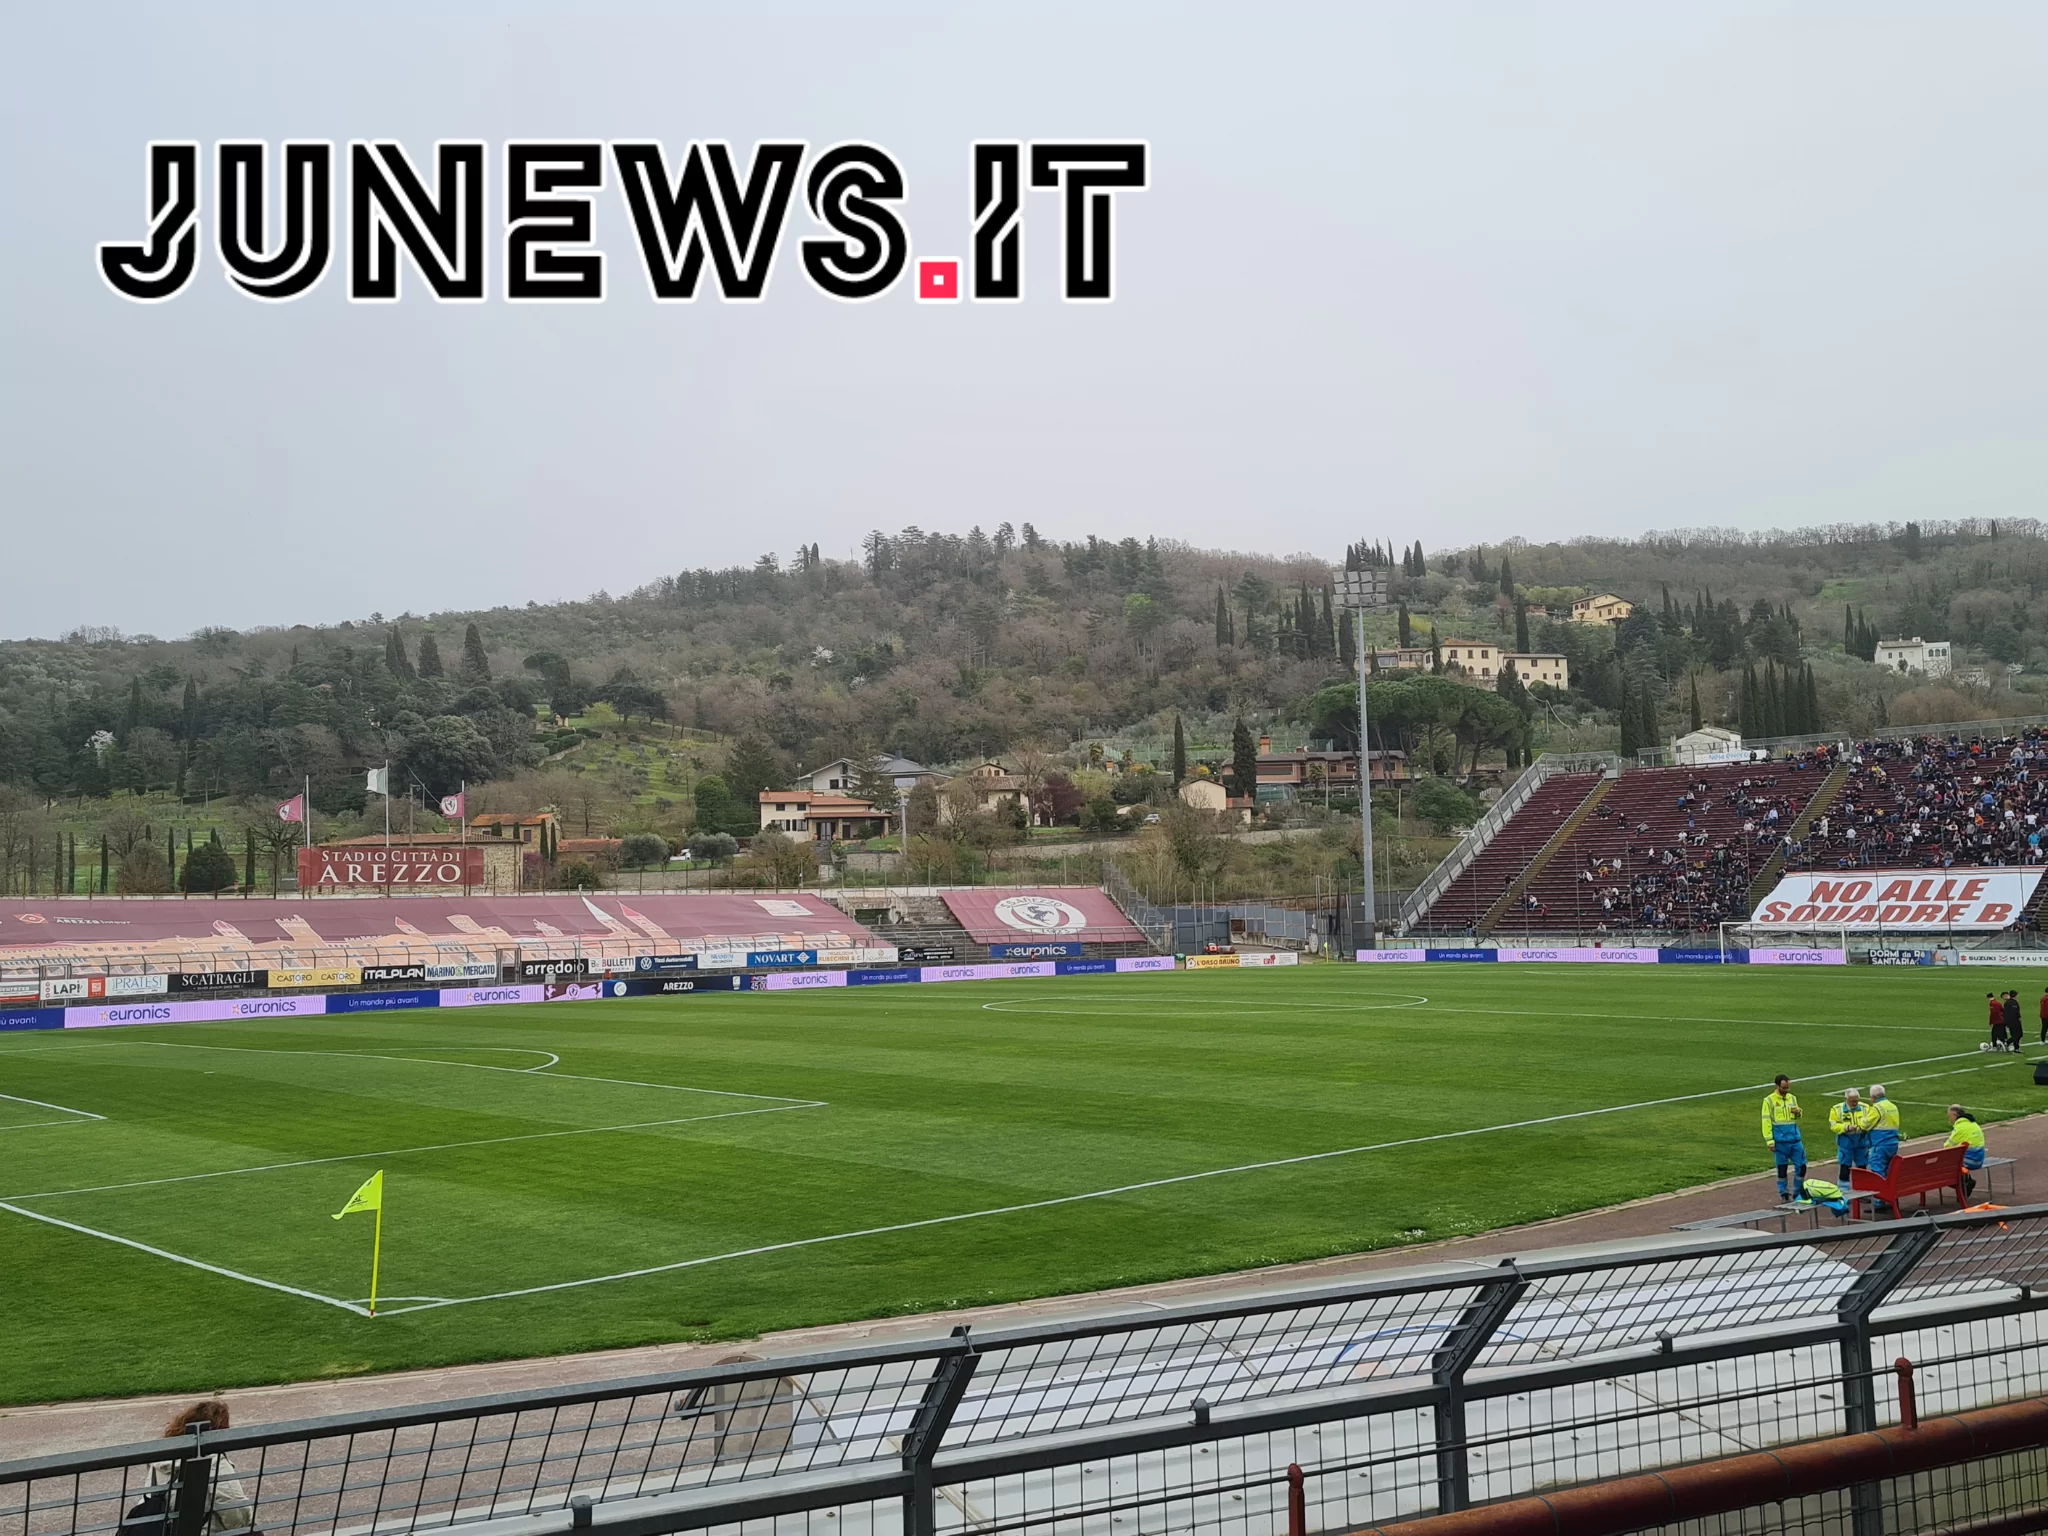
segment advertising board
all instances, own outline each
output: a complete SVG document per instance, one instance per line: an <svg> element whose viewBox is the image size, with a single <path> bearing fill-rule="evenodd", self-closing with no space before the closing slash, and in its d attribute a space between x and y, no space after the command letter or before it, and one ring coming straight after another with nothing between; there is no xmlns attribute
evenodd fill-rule
<svg viewBox="0 0 2048 1536"><path fill-rule="evenodd" d="M427 979L425 964L362 966L361 975L363 983L372 985L389 983L422 982Z"/></svg>
<svg viewBox="0 0 2048 1536"><path fill-rule="evenodd" d="M1084 951L1083 943L1072 941L993 944L989 946L989 957L996 960L1069 959L1081 957Z"/></svg>
<svg viewBox="0 0 2048 1536"><path fill-rule="evenodd" d="M499 966L489 960L457 963L431 964L424 967L424 979L430 981L483 981L496 980Z"/></svg>
<svg viewBox="0 0 2048 1536"><path fill-rule="evenodd" d="M145 1001L89 1006L74 1006L63 1011L65 1029L145 1024L200 1022L247 1018L312 1016L326 1013L329 999L322 996L227 999L199 999L188 1001Z"/></svg>
<svg viewBox="0 0 2048 1536"><path fill-rule="evenodd" d="M737 974L711 976L658 976L625 982L627 996L679 995L708 992L733 992L743 990L745 978Z"/></svg>
<svg viewBox="0 0 2048 1536"><path fill-rule="evenodd" d="M274 988L297 988L354 986L360 984L362 977L360 967L346 967L325 969L272 969L269 973L269 987Z"/></svg>
<svg viewBox="0 0 2048 1536"><path fill-rule="evenodd" d="M329 1014L373 1012L435 1007L439 1005L439 990L426 989L367 993L348 993L335 995L327 999Z"/></svg>
<svg viewBox="0 0 2048 1536"><path fill-rule="evenodd" d="M2040 867L1990 868L1937 872L1909 870L1832 873L1810 872L1784 876L1753 912L1751 921L1771 925L1933 932L1951 929L2003 929L2030 906L2043 872Z"/></svg>
<svg viewBox="0 0 2048 1536"><path fill-rule="evenodd" d="M175 972L170 974L168 990L172 993L261 990L269 986L269 971L265 969L242 969L201 972Z"/></svg>
<svg viewBox="0 0 2048 1536"><path fill-rule="evenodd" d="M2007 951L1963 950L1956 953L1956 963L1965 966L2038 967L2048 966L2048 950ZM1930 955L1925 963L1933 963Z"/></svg>
<svg viewBox="0 0 2048 1536"><path fill-rule="evenodd" d="M581 977L590 974L589 960L580 958L536 960L524 960L519 963L518 974L521 980L530 982L569 977Z"/></svg>

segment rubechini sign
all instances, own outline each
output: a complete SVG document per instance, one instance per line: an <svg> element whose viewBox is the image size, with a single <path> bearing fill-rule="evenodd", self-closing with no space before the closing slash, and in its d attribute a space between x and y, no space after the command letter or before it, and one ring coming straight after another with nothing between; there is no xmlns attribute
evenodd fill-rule
<svg viewBox="0 0 2048 1536"><path fill-rule="evenodd" d="M2030 906L2043 872L2041 868L1986 868L1937 872L1919 870L1812 872L1784 877L1754 911L1752 922L1777 925L1923 931L1954 929L2003 929Z"/></svg>

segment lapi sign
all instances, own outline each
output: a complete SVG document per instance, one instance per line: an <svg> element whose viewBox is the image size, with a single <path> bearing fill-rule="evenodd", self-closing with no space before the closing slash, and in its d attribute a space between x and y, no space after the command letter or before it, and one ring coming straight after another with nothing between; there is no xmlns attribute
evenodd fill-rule
<svg viewBox="0 0 2048 1536"><path fill-rule="evenodd" d="M2009 926L2031 903L2043 872L2040 868L1989 868L1965 871L1866 871L1830 874L1815 872L1784 877L1755 911L1751 920L1759 923L1898 930L1999 929Z"/></svg>
<svg viewBox="0 0 2048 1536"><path fill-rule="evenodd" d="M484 884L484 850L480 847L338 847L316 846L299 850L299 886L302 892L324 889L427 888L450 889Z"/></svg>

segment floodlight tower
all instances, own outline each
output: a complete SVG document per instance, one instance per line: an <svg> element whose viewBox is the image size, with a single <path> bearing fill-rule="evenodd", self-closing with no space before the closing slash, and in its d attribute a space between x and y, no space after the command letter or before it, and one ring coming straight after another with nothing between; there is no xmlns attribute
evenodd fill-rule
<svg viewBox="0 0 2048 1536"><path fill-rule="evenodd" d="M1389 572L1385 567L1336 572L1338 591L1343 605L1352 611L1356 638L1355 654L1358 668L1358 712L1362 871L1362 901L1366 923L1364 948L1377 948L1377 918L1371 814L1367 692L1369 665L1365 619L1367 611L1382 611L1388 606Z"/></svg>

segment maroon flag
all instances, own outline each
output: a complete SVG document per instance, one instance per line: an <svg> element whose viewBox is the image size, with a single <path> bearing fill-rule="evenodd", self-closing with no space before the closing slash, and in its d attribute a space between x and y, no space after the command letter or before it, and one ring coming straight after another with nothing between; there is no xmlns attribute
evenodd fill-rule
<svg viewBox="0 0 2048 1536"><path fill-rule="evenodd" d="M466 791L453 795L441 797L439 803L441 815L446 818L459 820L464 818L465 814Z"/></svg>
<svg viewBox="0 0 2048 1536"><path fill-rule="evenodd" d="M302 794L276 806L276 810L279 820L288 823L303 823L305 819L305 798Z"/></svg>

